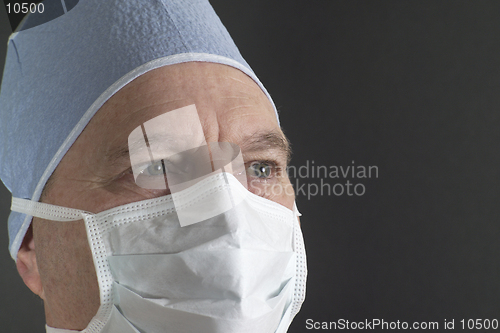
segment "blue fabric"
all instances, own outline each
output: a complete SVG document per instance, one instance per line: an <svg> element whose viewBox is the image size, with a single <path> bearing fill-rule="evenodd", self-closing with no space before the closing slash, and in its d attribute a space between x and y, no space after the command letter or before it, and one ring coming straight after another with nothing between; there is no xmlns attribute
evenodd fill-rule
<svg viewBox="0 0 500 333"><path fill-rule="evenodd" d="M225 64L240 69L255 80L270 99L264 88L243 58L207 0L81 0L73 9L51 21L13 34L9 42L0 96L0 177L13 196L38 201L44 185L66 152L101 105L123 86L138 76L157 67L189 61L205 61ZM14 260L32 217L11 211L9 218L9 247ZM23 23L25 27L34 25L35 18L28 17Z"/></svg>

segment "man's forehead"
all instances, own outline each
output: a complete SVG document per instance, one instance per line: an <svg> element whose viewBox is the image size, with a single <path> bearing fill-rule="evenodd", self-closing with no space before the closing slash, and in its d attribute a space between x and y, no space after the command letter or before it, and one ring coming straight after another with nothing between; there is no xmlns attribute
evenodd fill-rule
<svg viewBox="0 0 500 333"><path fill-rule="evenodd" d="M212 123L233 122L232 126L224 126L226 130L243 125L237 119L244 117L248 124L255 126L258 121L279 127L273 106L267 97L256 83L252 79L242 72L229 66L211 63L190 62L159 68L144 74L129 83L108 100L95 115L90 125L107 130L111 129L127 135L136 127L154 117L173 110L192 104L196 104L204 128Z"/></svg>
<svg viewBox="0 0 500 333"><path fill-rule="evenodd" d="M225 103L238 102L238 99L270 101L253 79L238 69L225 65L213 63L188 62L158 68L145 73L131 81L110 98L105 104L113 104L120 107L126 106L131 109L144 107L144 104L152 104L160 101L165 104L171 104L171 109L180 108L179 104L188 105L191 100L200 107L202 103L210 102ZM211 100L215 97L219 97L215 100Z"/></svg>

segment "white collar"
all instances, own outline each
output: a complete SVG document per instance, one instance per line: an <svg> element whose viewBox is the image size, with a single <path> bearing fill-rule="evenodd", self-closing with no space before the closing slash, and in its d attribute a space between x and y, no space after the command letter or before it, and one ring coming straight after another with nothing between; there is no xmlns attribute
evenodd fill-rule
<svg viewBox="0 0 500 333"><path fill-rule="evenodd" d="M51 326L46 325L46 333L69 333L82 332L80 331L70 330L57 328L49 327Z"/></svg>

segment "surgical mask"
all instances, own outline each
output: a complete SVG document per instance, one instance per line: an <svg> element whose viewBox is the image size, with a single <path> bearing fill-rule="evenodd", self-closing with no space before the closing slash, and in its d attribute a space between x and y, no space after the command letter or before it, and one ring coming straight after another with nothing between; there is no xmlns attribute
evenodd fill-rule
<svg viewBox="0 0 500 333"><path fill-rule="evenodd" d="M305 296L306 260L302 235L297 217L300 213L249 192L232 173L222 172L207 177L193 185L176 193L176 201L170 195L120 206L97 214L14 198L12 210L49 220L62 221L84 220L100 289L101 305L96 315L83 332L88 333L186 332L227 333L279 333L286 332L293 318L300 308ZM214 211L202 219L181 227L178 212L182 211L184 215L206 209Z"/></svg>

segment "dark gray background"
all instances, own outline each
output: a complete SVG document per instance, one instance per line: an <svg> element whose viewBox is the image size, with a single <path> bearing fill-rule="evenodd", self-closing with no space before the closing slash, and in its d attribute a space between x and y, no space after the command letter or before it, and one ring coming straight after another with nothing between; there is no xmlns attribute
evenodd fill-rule
<svg viewBox="0 0 500 333"><path fill-rule="evenodd" d="M306 318L318 321L381 319L407 321L439 321L442 327L443 320L478 318L500 319L500 203L499 155L500 141L500 1L366 1L344 0L271 1L267 0L237 1L211 0L213 5L245 57L270 92L281 112L281 122L294 146L293 165L298 167L314 160L316 165L368 165L378 165L379 178L360 181L367 187L364 196L332 196L298 197L309 262L308 292L306 301L289 332L306 332ZM0 235L2 269L0 295L0 326L3 332L43 332L42 303L22 284L7 250L7 231ZM1 57L10 28L2 6L0 11ZM10 198L2 187L0 212L5 231ZM301 179L302 184L319 184L320 179ZM331 185L346 180L326 179Z"/></svg>

